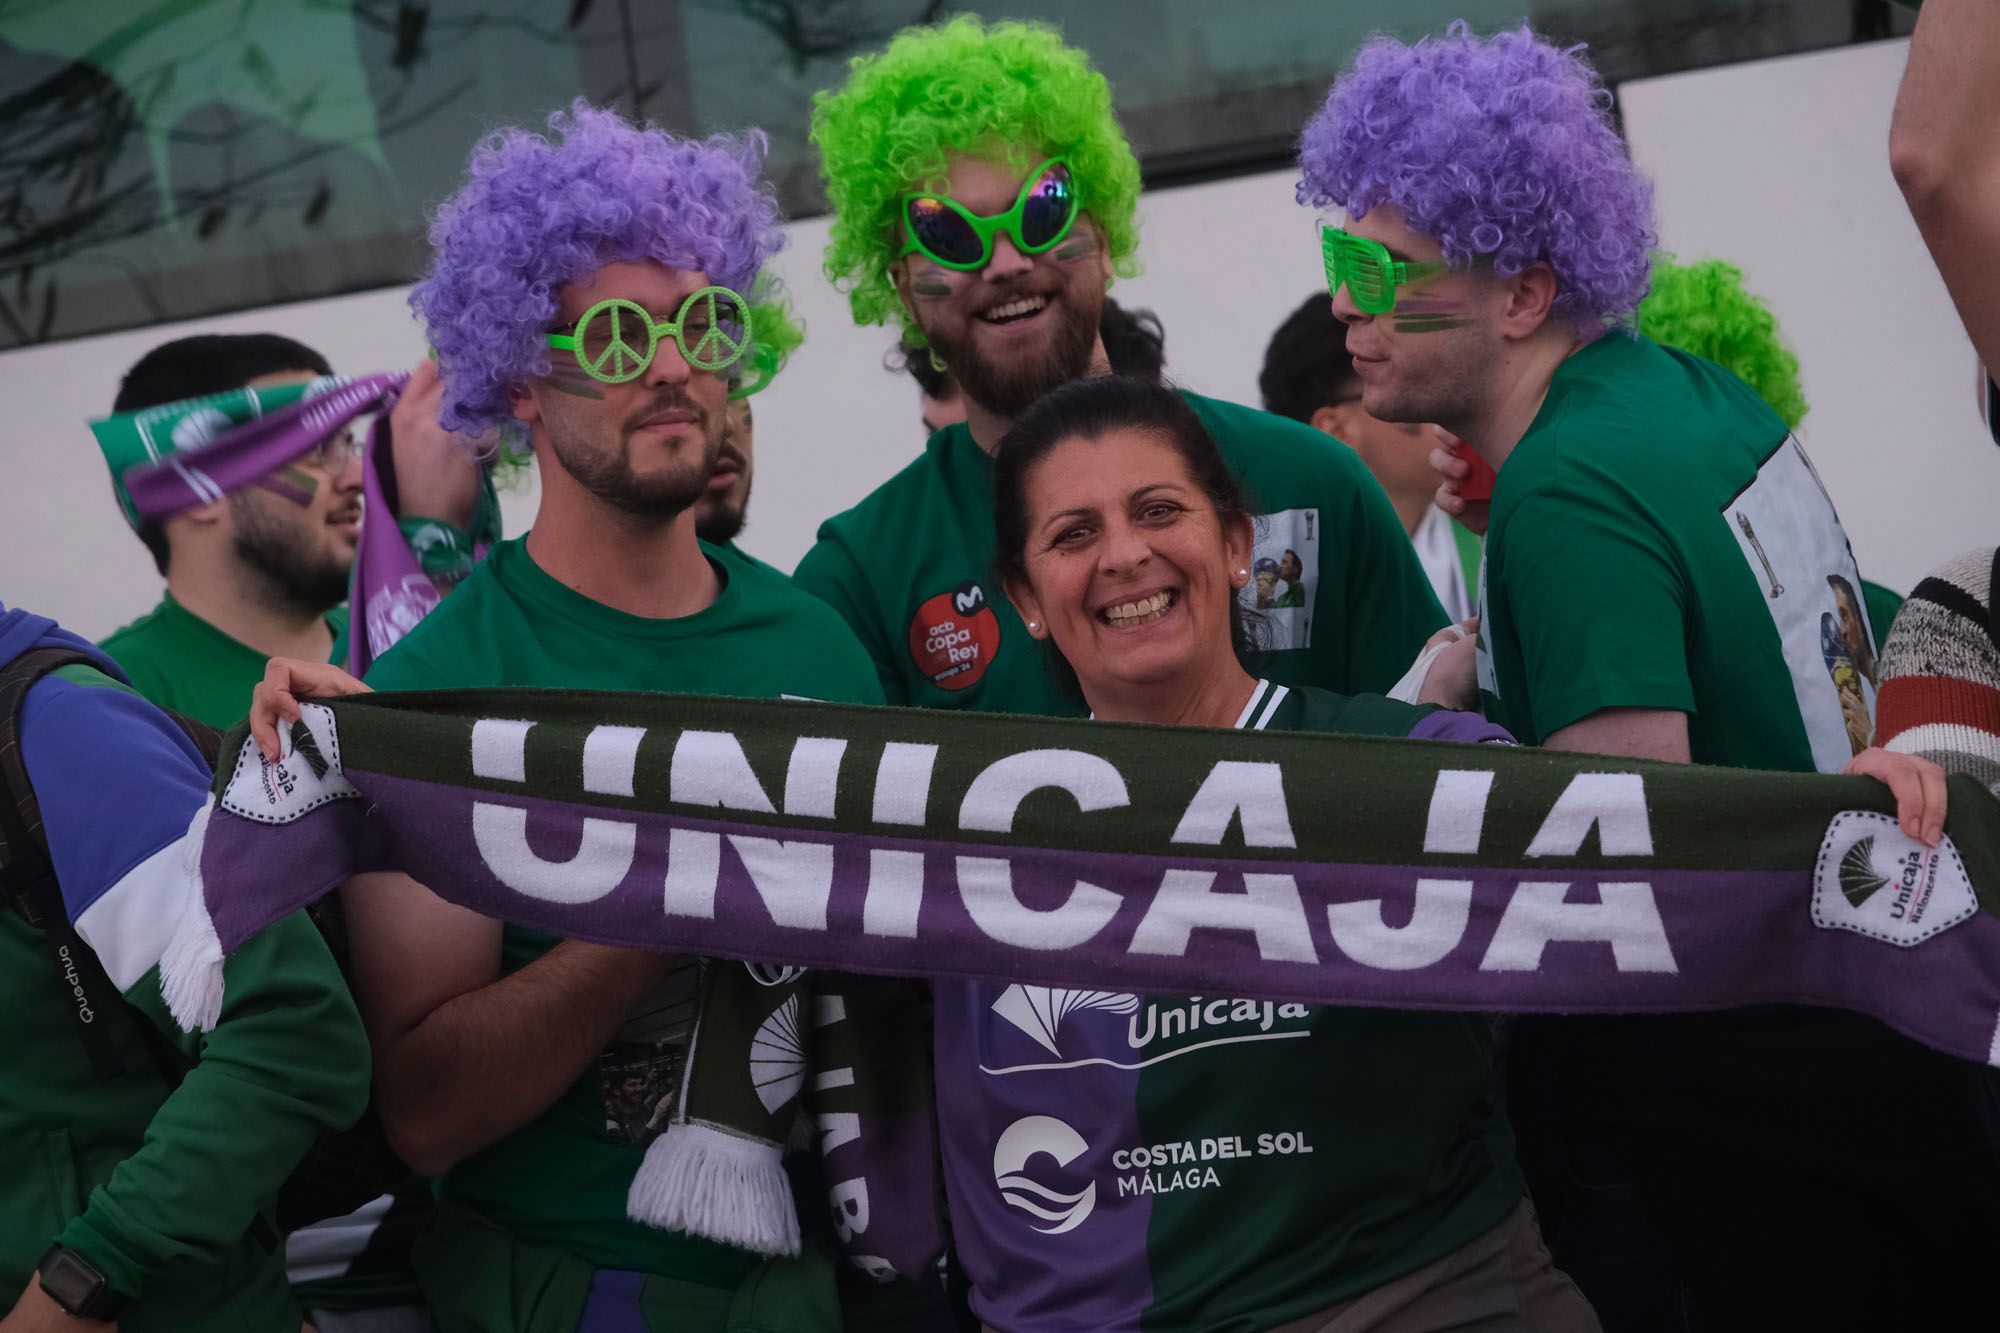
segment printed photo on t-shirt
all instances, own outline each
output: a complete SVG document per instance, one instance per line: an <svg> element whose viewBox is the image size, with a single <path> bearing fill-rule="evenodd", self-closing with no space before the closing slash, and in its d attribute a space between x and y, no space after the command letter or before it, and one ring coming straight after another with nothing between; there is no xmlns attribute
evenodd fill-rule
<svg viewBox="0 0 2000 1333"><path fill-rule="evenodd" d="M1312 508L1281 511L1254 519L1251 582L1238 593L1244 608L1258 615L1260 645L1270 651L1308 648L1319 572L1319 513Z"/></svg>
<svg viewBox="0 0 2000 1333"><path fill-rule="evenodd" d="M606 1135L614 1143L643 1149L666 1128L677 1105L697 1007L699 964L691 961L675 969L643 1007L632 1016L600 1054L598 1066L603 1093Z"/></svg>
<svg viewBox="0 0 2000 1333"><path fill-rule="evenodd" d="M1869 744L1875 703L1875 658L1859 572L1831 501L1795 438L1788 438L1723 513L1776 628L1817 768L1834 773Z"/></svg>

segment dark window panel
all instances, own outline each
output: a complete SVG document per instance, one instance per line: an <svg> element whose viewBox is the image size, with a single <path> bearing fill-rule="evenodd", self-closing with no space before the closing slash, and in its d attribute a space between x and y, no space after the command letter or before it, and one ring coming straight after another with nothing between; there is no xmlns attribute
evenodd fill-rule
<svg viewBox="0 0 2000 1333"><path fill-rule="evenodd" d="M824 208L805 128L812 92L839 79L851 54L878 46L903 24L945 17L960 8L940 0L348 0L269 0L246 11L232 0L159 9L19 0L0 14L0 348L407 282L422 269L426 212L455 187L469 146L496 123L537 123L576 95L617 105L689 134L761 124L771 136L770 173L791 216ZM1233 0L1075 0L978 6L985 15L1054 21L1107 72L1151 185L1171 184L1285 165L1298 129L1359 43L1377 29L1411 38L1463 15L1485 30L1526 18L1558 40L1586 41L1610 82L1907 34L1912 16L1884 0L1457 0Z"/></svg>

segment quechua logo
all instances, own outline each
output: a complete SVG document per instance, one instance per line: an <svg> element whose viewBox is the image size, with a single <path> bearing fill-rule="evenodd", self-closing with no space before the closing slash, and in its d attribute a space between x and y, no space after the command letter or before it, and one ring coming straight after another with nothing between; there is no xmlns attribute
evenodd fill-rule
<svg viewBox="0 0 2000 1333"><path fill-rule="evenodd" d="M950 591L930 597L918 609L909 628L909 648L918 669L939 688L952 692L969 688L984 678L1000 642L1000 625L979 583L968 580Z"/></svg>

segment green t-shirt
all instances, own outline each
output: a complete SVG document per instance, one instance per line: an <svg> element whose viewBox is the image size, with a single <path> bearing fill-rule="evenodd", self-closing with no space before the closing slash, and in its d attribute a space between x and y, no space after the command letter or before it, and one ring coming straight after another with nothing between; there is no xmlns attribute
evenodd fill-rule
<svg viewBox="0 0 2000 1333"><path fill-rule="evenodd" d="M1503 467L1494 493L1481 582L1479 677L1488 715L1531 744L1603 709L1625 707L1684 711L1695 762L1798 771L1836 771L1866 745L1873 708L1875 659L1858 570L1831 501L1784 422L1741 380L1709 361L1614 331L1577 351L1558 370L1537 416Z"/></svg>
<svg viewBox="0 0 2000 1333"><path fill-rule="evenodd" d="M1874 640L1874 647L1878 656L1885 647L1892 622L1906 599L1902 595L1887 587L1865 579L1862 591Z"/></svg>
<svg viewBox="0 0 2000 1333"><path fill-rule="evenodd" d="M712 552L725 567L749 566L790 583L789 577L775 567L739 547L733 540L710 548Z"/></svg>
<svg viewBox="0 0 2000 1333"><path fill-rule="evenodd" d="M991 460L960 423L935 433L920 457L853 509L827 520L794 574L794 585L823 598L843 615L875 663L886 698L893 703L994 712L1075 715L1081 703L1063 693L1046 670L1042 646L1032 639L992 577L996 542ZM1253 561L1271 558L1297 586L1296 605L1262 607L1267 652L1257 670L1278 683L1307 684L1344 693L1388 690L1406 670L1445 618L1388 499L1352 451L1307 426L1252 409L1185 394L1249 493L1258 516ZM1255 605L1256 581L1245 592L1245 606Z"/></svg>
<svg viewBox="0 0 2000 1333"><path fill-rule="evenodd" d="M367 681L378 690L527 687L673 692L763 698L786 696L867 704L881 702L871 666L837 615L778 576L746 563L711 558L724 585L714 604L692 615L671 619L639 618L591 600L541 571L520 539L500 543L453 593L374 664ZM658 1128L651 1124L662 1097L677 1091L693 1010L694 963L689 960L613 1040L595 1065L535 1121L455 1166L440 1183L440 1196L529 1242L560 1249L600 1268L623 1269L732 1288L760 1261L746 1251L629 1221L625 1203L632 1178ZM502 934L503 969L517 970L555 945L553 936L509 925Z"/></svg>
<svg viewBox="0 0 2000 1333"><path fill-rule="evenodd" d="M269 655L243 644L183 607L170 593L164 593L155 609L113 633L99 644L129 676L141 695L156 705L219 728L228 728L246 715L254 686L263 679ZM343 605L327 613L326 621L335 636L330 662L343 660L348 611Z"/></svg>

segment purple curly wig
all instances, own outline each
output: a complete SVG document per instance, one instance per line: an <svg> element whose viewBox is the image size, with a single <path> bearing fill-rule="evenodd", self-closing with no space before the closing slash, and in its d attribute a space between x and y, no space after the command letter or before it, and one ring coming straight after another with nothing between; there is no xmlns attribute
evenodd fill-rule
<svg viewBox="0 0 2000 1333"><path fill-rule="evenodd" d="M1299 202L1310 206L1343 208L1357 218L1381 203L1395 204L1413 230L1434 238L1454 266L1488 255L1501 275L1515 275L1538 261L1549 263L1560 283L1552 314L1587 338L1627 319L1647 292L1650 251L1656 246L1650 185L1637 172L1609 119L1610 95L1578 47L1560 49L1522 28L1481 39L1462 20L1412 46L1382 35L1368 41L1301 134Z"/></svg>
<svg viewBox="0 0 2000 1333"><path fill-rule="evenodd" d="M544 340L564 286L610 263L649 259L676 268L696 270L755 301L760 268L784 243L775 195L759 174L768 143L761 131L689 141L652 127L637 128L618 114L578 100L548 120L556 139L509 127L491 134L473 151L464 186L438 209L429 231L434 263L409 297L444 368L443 425L476 434L513 420L507 393L531 376L549 373L551 354Z"/></svg>

